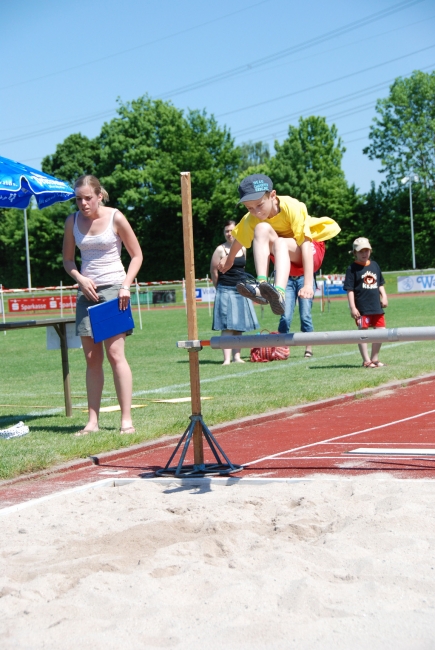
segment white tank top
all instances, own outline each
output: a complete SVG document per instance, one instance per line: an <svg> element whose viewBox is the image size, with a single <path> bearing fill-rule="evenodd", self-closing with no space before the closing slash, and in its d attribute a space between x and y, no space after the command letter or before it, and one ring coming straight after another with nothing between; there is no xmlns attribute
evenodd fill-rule
<svg viewBox="0 0 435 650"><path fill-rule="evenodd" d="M73 232L76 244L80 251L82 263L80 272L84 276L93 280L97 286L108 285L122 284L126 276L125 270L120 257L122 242L118 234L114 232L113 225L114 216L117 210L114 209L107 228L103 233L96 235L84 235L78 230L77 219L78 211L74 216L74 225Z"/></svg>

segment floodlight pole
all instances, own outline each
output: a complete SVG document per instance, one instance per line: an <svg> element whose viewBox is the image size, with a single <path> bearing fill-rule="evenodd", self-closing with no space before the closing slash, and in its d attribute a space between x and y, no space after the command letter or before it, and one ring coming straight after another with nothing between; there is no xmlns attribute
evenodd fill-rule
<svg viewBox="0 0 435 650"><path fill-rule="evenodd" d="M415 250L414 236L413 213L412 188L412 182L418 182L419 177L411 171L408 175L401 179L402 184L408 184L409 186L410 213L411 234L412 250L412 261L413 269L416 269Z"/></svg>

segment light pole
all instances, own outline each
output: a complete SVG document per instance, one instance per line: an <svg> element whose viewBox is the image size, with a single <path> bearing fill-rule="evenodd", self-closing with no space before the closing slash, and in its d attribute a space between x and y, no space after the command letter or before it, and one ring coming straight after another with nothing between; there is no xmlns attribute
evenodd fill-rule
<svg viewBox="0 0 435 650"><path fill-rule="evenodd" d="M413 269L416 269L415 253L414 236L413 217L412 194L412 183L420 181L418 175L414 174L413 172L409 172L408 176L401 179L401 183L405 185L405 184L409 184L410 208L411 235L412 249L412 259Z"/></svg>

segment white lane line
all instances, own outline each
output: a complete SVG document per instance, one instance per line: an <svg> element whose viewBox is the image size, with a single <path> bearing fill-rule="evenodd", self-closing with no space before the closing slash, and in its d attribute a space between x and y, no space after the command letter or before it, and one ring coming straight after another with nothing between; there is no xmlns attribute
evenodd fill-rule
<svg viewBox="0 0 435 650"><path fill-rule="evenodd" d="M398 424L409 421L435 413L435 409L430 411L429 411L405 418L373 427L368 428L347 434L343 434L343 435L304 445L279 452L273 455L268 456L249 462L241 463L245 466L249 466L268 460L276 458L283 454L293 453L300 450L305 449L338 440L381 429Z"/></svg>
<svg viewBox="0 0 435 650"><path fill-rule="evenodd" d="M339 446L340 445L344 445L348 446L350 444L347 442L334 442L330 443L325 443L325 445L335 445ZM378 442L375 444L380 445L391 446L391 442ZM419 442L420 445L433 446L433 443L425 443ZM411 449L411 447L417 443L400 443L403 445L409 445Z"/></svg>
<svg viewBox="0 0 435 650"><path fill-rule="evenodd" d="M360 448L344 452L345 454L376 455L380 455L384 456L386 454L393 456L435 456L435 449L433 448L429 449L413 448L406 449L402 448L392 448L388 449L382 448Z"/></svg>

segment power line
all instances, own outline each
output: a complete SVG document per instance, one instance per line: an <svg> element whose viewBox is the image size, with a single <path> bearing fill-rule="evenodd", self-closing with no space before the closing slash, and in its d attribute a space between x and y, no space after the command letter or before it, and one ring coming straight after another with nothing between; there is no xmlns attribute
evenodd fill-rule
<svg viewBox="0 0 435 650"><path fill-rule="evenodd" d="M66 128L83 124L99 120L103 117L107 117L115 113L117 109L112 109L111 111L107 111L95 114L86 118L79 119L56 126L24 134L10 138L0 140L0 145L4 145L52 133L63 130Z"/></svg>
<svg viewBox="0 0 435 650"><path fill-rule="evenodd" d="M263 127L278 125L302 114L325 108L331 106L347 102L357 98L360 95L365 95L369 92L373 92L391 82L391 78L390 80L376 84L343 96L300 110L300 109L284 116L270 120L239 130L232 135L236 136L240 136Z"/></svg>
<svg viewBox="0 0 435 650"><path fill-rule="evenodd" d="M373 102L366 102L368 103L352 108L346 109L343 111L324 116L326 120L330 121L342 117L346 117L366 110L373 105ZM256 136L267 141L272 138L276 139L282 136L288 136L288 125L286 129ZM314 108L309 108L294 113L295 116L302 116L309 114ZM340 138L344 135L348 135L370 127L368 126L349 131L344 134L338 134ZM431 65L421 69L426 70L434 67L434 64ZM365 137L347 142L353 142L362 139L367 139ZM403 75L404 77L408 76L413 73L409 73L408 75ZM331 102L327 102L326 104L331 104ZM363 91L357 91L360 93ZM264 125L264 122L260 127ZM238 136L234 134L236 138ZM246 134L242 132L238 132L241 133Z"/></svg>
<svg viewBox="0 0 435 650"><path fill-rule="evenodd" d="M254 7L270 2L270 0L261 0L261 1L244 8L219 17L190 27L168 35L140 45L120 51L67 68L41 76L24 81L17 82L6 86L0 87L0 91L23 85L75 70L126 54L148 46L154 45L158 43L198 29L243 12Z"/></svg>
<svg viewBox="0 0 435 650"><path fill-rule="evenodd" d="M229 70L186 85L160 95L159 96L163 99L201 88L207 85L230 78L265 65L282 58L340 36L384 18L423 1L423 0L407 0L389 8L385 9L331 31L275 53Z"/></svg>
<svg viewBox="0 0 435 650"><path fill-rule="evenodd" d="M343 76L295 91L290 92L283 95L241 108L221 114L217 117L222 117L249 109L258 107L270 103L274 102L306 92L346 79L383 66L422 52L435 47L435 44L434 44L421 49L369 67L355 72L344 75Z"/></svg>
<svg viewBox="0 0 435 650"><path fill-rule="evenodd" d="M243 136L250 132L259 130L263 127L271 127L273 124L278 125L283 122L287 122L291 119L315 110L321 109L338 104L345 103L355 98L359 95L365 95L369 92L373 92L378 89L385 86L395 80L395 78L391 78L385 81L348 94L327 102L323 102L305 109L294 111L293 113L271 120L247 127L234 133L233 132L234 137ZM422 71L433 68L435 64L432 64L421 68ZM411 72L401 76L407 77L413 73Z"/></svg>

